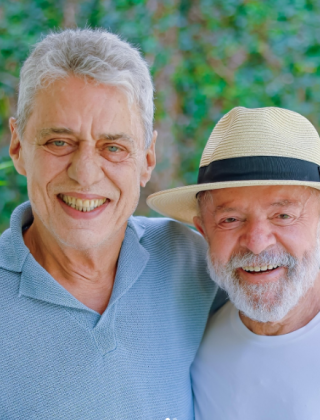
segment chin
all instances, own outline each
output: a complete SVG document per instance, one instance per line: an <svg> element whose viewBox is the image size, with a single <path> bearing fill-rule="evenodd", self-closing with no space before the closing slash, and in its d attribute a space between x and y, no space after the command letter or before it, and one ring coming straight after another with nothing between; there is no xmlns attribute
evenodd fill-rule
<svg viewBox="0 0 320 420"><path fill-rule="evenodd" d="M109 236L107 231L102 236L101 231L98 233L93 231L87 230L73 230L68 232L59 230L59 231L55 230L53 233L59 243L64 246L70 248L77 250L82 251L88 250L99 246L106 241Z"/></svg>

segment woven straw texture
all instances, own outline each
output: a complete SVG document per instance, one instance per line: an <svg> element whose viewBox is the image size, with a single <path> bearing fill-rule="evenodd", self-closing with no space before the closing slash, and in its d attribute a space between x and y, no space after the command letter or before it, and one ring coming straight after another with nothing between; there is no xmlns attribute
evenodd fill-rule
<svg viewBox="0 0 320 420"><path fill-rule="evenodd" d="M273 156L286 157L304 160L320 165L320 138L315 128L306 118L295 112L284 109L272 107L249 109L242 107L236 107L223 117L217 124L213 130L204 149L200 163L200 167L206 166L214 161L239 157L260 156ZM262 180L254 181L240 181L220 182L187 186L159 192L149 196L147 202L150 207L161 214L192 225L193 219L197 212L196 194L200 191L215 189L250 186L267 185L306 185L320 190L320 184L316 182L294 181Z"/></svg>
<svg viewBox="0 0 320 420"><path fill-rule="evenodd" d="M313 162L320 165L320 140L317 132L311 123L305 118L299 114L285 109L271 107L265 108L249 109L242 107L238 107L233 109L220 120L213 130L209 138L201 158L200 167L206 166L213 161L237 157L250 156L278 156L295 158Z"/></svg>

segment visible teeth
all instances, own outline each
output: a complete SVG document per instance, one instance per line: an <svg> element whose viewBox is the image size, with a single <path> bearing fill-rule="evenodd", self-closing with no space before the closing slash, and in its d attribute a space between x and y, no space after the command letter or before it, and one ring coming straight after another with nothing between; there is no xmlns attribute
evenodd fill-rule
<svg viewBox="0 0 320 420"><path fill-rule="evenodd" d="M107 199L106 198L102 199L96 199L90 200L86 199L84 200L70 196L65 195L61 194L60 196L61 198L66 204L79 211L86 212L87 212L91 211L105 203Z"/></svg>
<svg viewBox="0 0 320 420"><path fill-rule="evenodd" d="M254 267L246 266L241 268L243 268L243 270L248 271L254 271Z"/></svg>
<svg viewBox="0 0 320 420"><path fill-rule="evenodd" d="M262 266L252 266L254 267L247 266L243 267L242 266L243 270L250 272L257 272L271 270L278 267L277 265L266 265Z"/></svg>

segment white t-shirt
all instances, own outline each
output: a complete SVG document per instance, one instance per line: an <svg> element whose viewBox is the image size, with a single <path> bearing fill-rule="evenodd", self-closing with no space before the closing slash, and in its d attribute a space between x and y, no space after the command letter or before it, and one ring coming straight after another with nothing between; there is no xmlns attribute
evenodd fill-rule
<svg viewBox="0 0 320 420"><path fill-rule="evenodd" d="M284 335L274 336L264 336L256 335L246 328L239 317L239 313L231 302L229 302L216 313L209 322L201 345L191 369L195 402L195 414L196 420L320 420L320 313L304 327L294 332Z"/></svg>

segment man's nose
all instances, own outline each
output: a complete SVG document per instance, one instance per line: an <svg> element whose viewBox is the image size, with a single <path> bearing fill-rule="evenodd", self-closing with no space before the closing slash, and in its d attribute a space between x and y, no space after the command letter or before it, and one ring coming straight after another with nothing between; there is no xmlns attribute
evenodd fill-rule
<svg viewBox="0 0 320 420"><path fill-rule="evenodd" d="M73 154L71 164L69 165L68 172L69 177L78 183L82 187L88 187L98 182L104 178L104 173L100 165L100 160L101 158L94 148L90 144L86 144L83 142L79 147L75 153Z"/></svg>
<svg viewBox="0 0 320 420"><path fill-rule="evenodd" d="M272 228L267 221L251 221L246 223L243 233L240 237L240 246L246 248L255 254L259 254L266 249L271 246L276 244L276 239L272 230Z"/></svg>

